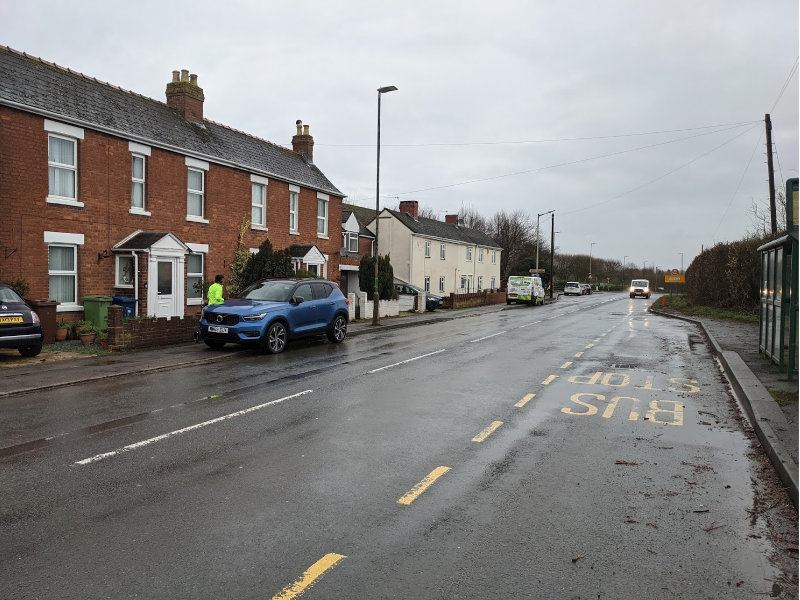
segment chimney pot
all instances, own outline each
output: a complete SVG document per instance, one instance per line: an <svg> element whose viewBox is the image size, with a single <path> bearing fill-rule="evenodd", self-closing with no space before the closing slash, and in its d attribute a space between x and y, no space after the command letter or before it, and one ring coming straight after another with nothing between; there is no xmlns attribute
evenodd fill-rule
<svg viewBox="0 0 800 600"><path fill-rule="evenodd" d="M454 225L458 225L458 216L457 214L455 215L445 215L445 222L448 224Z"/></svg>
<svg viewBox="0 0 800 600"><path fill-rule="evenodd" d="M292 143L293 151L305 157L308 162L313 164L313 151L314 141L309 132L309 125L303 125L302 121L298 119L296 122L297 131L296 135L292 137Z"/></svg>
<svg viewBox="0 0 800 600"><path fill-rule="evenodd" d="M418 220L418 201L401 201L399 204L399 212L407 214L410 216L416 221Z"/></svg>
<svg viewBox="0 0 800 600"><path fill-rule="evenodd" d="M167 105L180 113L188 122L203 121L203 107L204 97L203 90L197 84L197 74L192 74L190 79L189 72L186 68L182 70L172 72L172 81L167 84L166 89L166 95Z"/></svg>

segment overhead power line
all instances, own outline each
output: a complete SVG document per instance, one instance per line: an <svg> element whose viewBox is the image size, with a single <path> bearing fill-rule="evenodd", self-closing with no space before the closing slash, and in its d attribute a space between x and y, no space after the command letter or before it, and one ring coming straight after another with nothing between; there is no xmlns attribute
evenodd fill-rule
<svg viewBox="0 0 800 600"><path fill-rule="evenodd" d="M737 128L741 125L737 124L724 129L701 133L671 140L605 154L529 169L482 178L454 183L435 186L402 192L398 195L405 195L450 188L496 180L520 175L529 174L560 167L569 166L624 154L653 148L696 138L722 132ZM755 123L760 125L761 121L749 122L753 127Z"/></svg>
<svg viewBox="0 0 800 600"><path fill-rule="evenodd" d="M685 163L677 167L666 172L659 176L608 199L579 208L568 212L562 211L561 214L565 216L593 208L618 199L639 190L665 178L687 167L701 159L724 147L756 128L755 124L754 126L736 135L715 147L698 155ZM737 185L737 192L739 187Z"/></svg>
<svg viewBox="0 0 800 600"><path fill-rule="evenodd" d="M800 61L800 56L795 61L778 95L773 105L769 112L772 113L779 102L781 98L788 86L791 80L796 73L798 68L798 64Z"/></svg>
<svg viewBox="0 0 800 600"><path fill-rule="evenodd" d="M387 144L382 142L382 147L438 147L471 146L506 145L533 144L580 141L587 141L624 138L694 131L723 128L722 131L732 128L751 125L760 121L750 121L746 122L710 125L690 128L676 129L612 135L574 137L527 140L488 141L480 142L444 142ZM374 147L376 144L333 144L317 143L316 146L337 147Z"/></svg>

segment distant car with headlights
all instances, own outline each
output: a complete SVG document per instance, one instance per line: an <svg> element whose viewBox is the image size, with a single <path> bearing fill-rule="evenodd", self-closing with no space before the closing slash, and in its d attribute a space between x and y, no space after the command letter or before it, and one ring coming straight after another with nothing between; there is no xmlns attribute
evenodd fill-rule
<svg viewBox="0 0 800 600"><path fill-rule="evenodd" d="M437 308L442 308L443 304L442 297L423 290L413 285L402 283L395 283L394 285L396 293L400 294L420 296L425 298L425 306L427 311L433 311Z"/></svg>
<svg viewBox="0 0 800 600"><path fill-rule="evenodd" d="M579 296L584 294L583 289L579 282L567 282L564 288L564 292L563 292L565 296L571 295L575 295Z"/></svg>
<svg viewBox="0 0 800 600"><path fill-rule="evenodd" d="M649 284L649 280L643 279L636 279L631 281L631 284L629 290L630 298L634 298L638 296L642 296L649 299L651 294L651 292Z"/></svg>
<svg viewBox="0 0 800 600"><path fill-rule="evenodd" d="M15 348L24 357L35 357L41 352L43 343L43 333L39 316L10 285L0 283L0 348Z"/></svg>
<svg viewBox="0 0 800 600"><path fill-rule="evenodd" d="M215 349L222 348L227 342L260 348L267 353L276 354L283 351L288 341L295 338L325 334L332 343L340 343L346 338L349 316L348 301L336 284L330 281L314 279L262 280L246 288L239 298L233 298L204 308L200 325L200 336L206 345Z"/></svg>

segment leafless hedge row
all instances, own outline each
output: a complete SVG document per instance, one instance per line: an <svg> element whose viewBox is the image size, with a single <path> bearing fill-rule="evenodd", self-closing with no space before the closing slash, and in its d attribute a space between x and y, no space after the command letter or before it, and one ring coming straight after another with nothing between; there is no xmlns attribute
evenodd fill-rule
<svg viewBox="0 0 800 600"><path fill-rule="evenodd" d="M757 312L759 303L760 283L760 255L757 248L767 242L769 238L751 237L746 239L729 243L721 243L703 252L693 260L686 272L686 292L688 301L694 305L701 305L742 312Z"/></svg>

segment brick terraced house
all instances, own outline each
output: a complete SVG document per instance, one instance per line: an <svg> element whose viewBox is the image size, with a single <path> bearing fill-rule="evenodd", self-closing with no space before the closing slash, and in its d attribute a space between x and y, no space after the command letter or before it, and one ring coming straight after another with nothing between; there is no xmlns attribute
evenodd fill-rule
<svg viewBox="0 0 800 600"><path fill-rule="evenodd" d="M0 45L0 247L0 282L24 278L30 284L29 298L49 298L58 301L59 316L74 321L83 316L82 298L91 295L125 296L136 299L137 314L169 318L198 315L203 300L198 282L211 280L218 272L228 277L242 221L250 221L243 239L245 247L257 249L267 237L275 250L294 246L306 249L296 265L336 281L340 279L343 195L313 162L313 140L307 125L297 122L291 150L203 118L204 94L194 74L175 70L166 86L166 102L157 101Z"/></svg>

